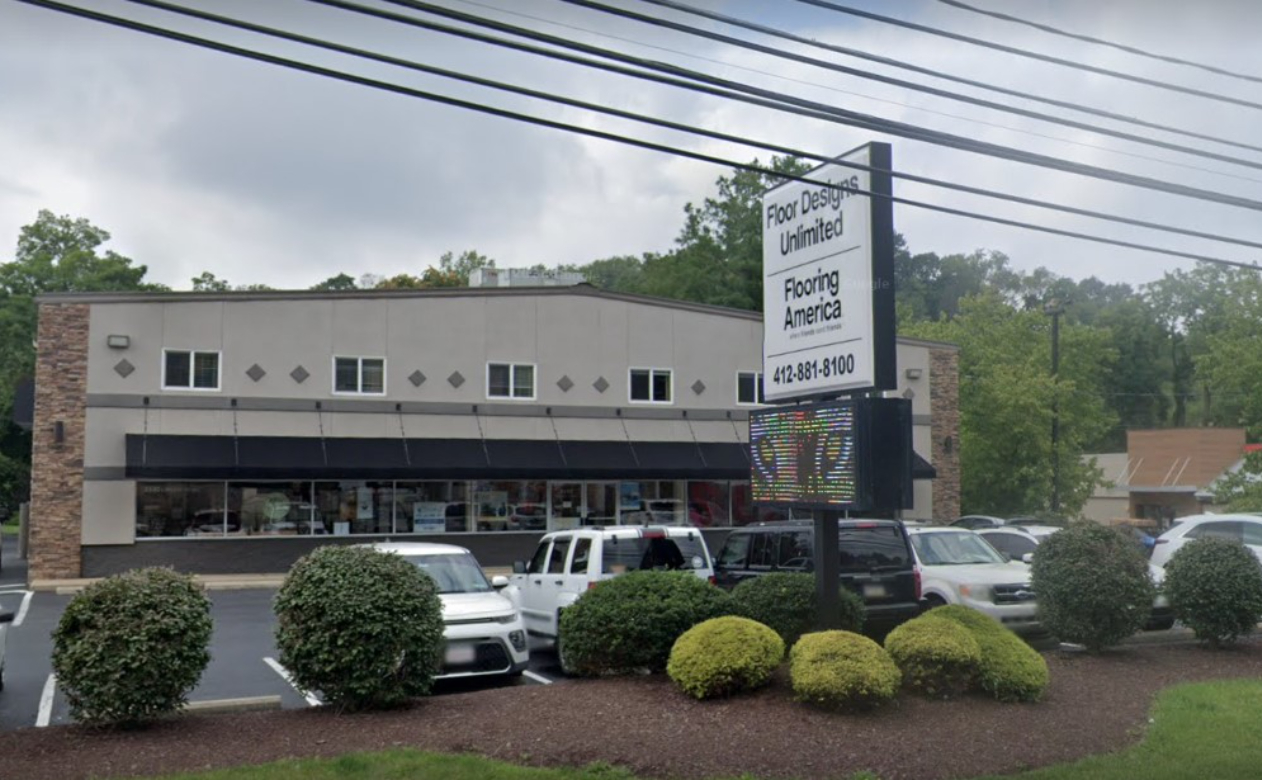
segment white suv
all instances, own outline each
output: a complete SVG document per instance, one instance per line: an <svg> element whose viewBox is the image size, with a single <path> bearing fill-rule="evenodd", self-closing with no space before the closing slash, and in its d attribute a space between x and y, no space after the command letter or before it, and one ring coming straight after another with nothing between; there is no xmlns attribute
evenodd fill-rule
<svg viewBox="0 0 1262 780"><path fill-rule="evenodd" d="M1150 562L1164 567L1175 552L1193 539L1210 537L1231 539L1242 543L1262 561L1262 517L1252 514L1239 513L1237 514L1201 515L1185 517L1176 521L1176 525L1159 536L1154 546Z"/></svg>
<svg viewBox="0 0 1262 780"><path fill-rule="evenodd" d="M697 529L686 527L619 526L615 527L589 527L549 533L544 536L530 561L516 561L511 581L517 588L522 616L529 634L553 640L558 636L560 611L573 603L595 583L629 571L647 569L682 570L712 582L714 576L712 560L701 533Z"/></svg>
<svg viewBox="0 0 1262 780"><path fill-rule="evenodd" d="M964 605L989 615L1013 630L1031 629L1037 627L1035 595L1030 580L1030 570L1026 564L1009 560L973 531L958 527L939 527L921 526L907 529L921 574L922 600L926 607L948 604Z"/></svg>
<svg viewBox="0 0 1262 780"><path fill-rule="evenodd" d="M422 570L435 581L442 606L445 643L443 664L438 679L491 675L520 675L527 667L529 653L524 624L513 593L505 593L511 586L506 577L498 576L488 581L478 562L468 549L452 545L431 543L380 543L371 545L374 549L399 555Z"/></svg>

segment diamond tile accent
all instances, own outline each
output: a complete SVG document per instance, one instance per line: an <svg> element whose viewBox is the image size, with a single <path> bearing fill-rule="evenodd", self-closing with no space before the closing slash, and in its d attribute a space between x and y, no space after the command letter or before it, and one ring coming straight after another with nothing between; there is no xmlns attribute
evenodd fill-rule
<svg viewBox="0 0 1262 780"><path fill-rule="evenodd" d="M455 388L459 388L466 381L462 374L458 371L454 371L446 380Z"/></svg>
<svg viewBox="0 0 1262 780"><path fill-rule="evenodd" d="M125 378L135 371L135 367L127 359L122 359L114 366L114 370L122 377Z"/></svg>
<svg viewBox="0 0 1262 780"><path fill-rule="evenodd" d="M426 381L427 377L419 370L415 370L408 378L411 383L416 387L418 387Z"/></svg>
<svg viewBox="0 0 1262 780"><path fill-rule="evenodd" d="M567 375L563 375L560 380L558 380L556 384L563 392L567 392L574 386L574 382Z"/></svg>
<svg viewBox="0 0 1262 780"><path fill-rule="evenodd" d="M695 394L700 395L706 390L706 385L699 379L691 385L691 388Z"/></svg>
<svg viewBox="0 0 1262 780"><path fill-rule="evenodd" d="M593 384L593 387L600 393L604 393L610 386L603 376L597 379Z"/></svg>
<svg viewBox="0 0 1262 780"><path fill-rule="evenodd" d="M308 371L303 366L299 365L294 370L290 372L290 375L297 383L302 384L310 375Z"/></svg>
<svg viewBox="0 0 1262 780"><path fill-rule="evenodd" d="M257 383L260 380L268 373L256 363L251 366L246 372L247 376Z"/></svg>

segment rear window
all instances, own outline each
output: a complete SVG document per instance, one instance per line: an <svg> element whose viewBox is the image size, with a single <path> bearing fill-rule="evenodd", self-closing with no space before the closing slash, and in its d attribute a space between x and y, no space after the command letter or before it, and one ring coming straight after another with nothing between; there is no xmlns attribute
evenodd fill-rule
<svg viewBox="0 0 1262 780"><path fill-rule="evenodd" d="M901 567L911 568L910 552L903 533L896 526L879 525L870 527L844 527L839 530L840 572L853 572L868 571L880 567Z"/></svg>
<svg viewBox="0 0 1262 780"><path fill-rule="evenodd" d="M609 538L602 541L602 572L606 574L620 574L628 571L656 569L665 570L685 570L702 569L706 567L706 553L703 541L699 535L692 538L682 537L670 537L652 538L635 537Z"/></svg>

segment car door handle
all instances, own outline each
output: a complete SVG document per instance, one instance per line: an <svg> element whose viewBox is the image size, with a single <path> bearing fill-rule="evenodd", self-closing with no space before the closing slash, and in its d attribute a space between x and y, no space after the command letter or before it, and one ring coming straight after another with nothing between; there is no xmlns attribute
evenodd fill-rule
<svg viewBox="0 0 1262 780"><path fill-rule="evenodd" d="M542 582L541 580L537 579L533 580L533 584L537 586L541 586Z"/></svg>
<svg viewBox="0 0 1262 780"><path fill-rule="evenodd" d="M562 585L564 584L564 580L557 580L553 582L557 585Z"/></svg>

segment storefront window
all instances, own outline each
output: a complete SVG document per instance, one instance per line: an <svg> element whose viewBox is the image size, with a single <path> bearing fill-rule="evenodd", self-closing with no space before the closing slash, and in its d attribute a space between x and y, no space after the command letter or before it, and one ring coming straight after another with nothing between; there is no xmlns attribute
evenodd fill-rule
<svg viewBox="0 0 1262 780"><path fill-rule="evenodd" d="M692 481L687 484L688 498L687 502L688 524L699 527L725 527L730 524L729 511L729 486L728 482L708 481Z"/></svg>
<svg viewBox="0 0 1262 780"><path fill-rule="evenodd" d="M388 534L393 532L393 482L356 481L315 482L316 533L337 535Z"/></svg>
<svg viewBox="0 0 1262 780"><path fill-rule="evenodd" d="M731 522L733 526L745 526L757 521L758 517L757 509L750 499L750 483L742 481L735 481L730 483L731 487L730 493L731 497Z"/></svg>
<svg viewBox="0 0 1262 780"><path fill-rule="evenodd" d="M224 536L225 528L231 529L237 522L236 515L224 511L224 486L223 482L203 483L177 482L139 482L137 486L136 537Z"/></svg>
<svg viewBox="0 0 1262 780"><path fill-rule="evenodd" d="M554 482L550 484L551 494L551 530L568 530L583 523L583 487L581 482Z"/></svg>
<svg viewBox="0 0 1262 780"><path fill-rule="evenodd" d="M469 531L468 482L460 481L427 481L423 482L397 482L395 488L395 533L455 533Z"/></svg>
<svg viewBox="0 0 1262 780"><path fill-rule="evenodd" d="M275 536L273 535L309 535L326 533L325 527L317 520L312 499L310 482L230 482L228 486L228 516L240 518L236 529L230 529L230 534Z"/></svg>
<svg viewBox="0 0 1262 780"><path fill-rule="evenodd" d="M474 483L473 510L476 531L524 530L524 524L536 524L541 508L547 505L547 483L542 481L479 481Z"/></svg>

